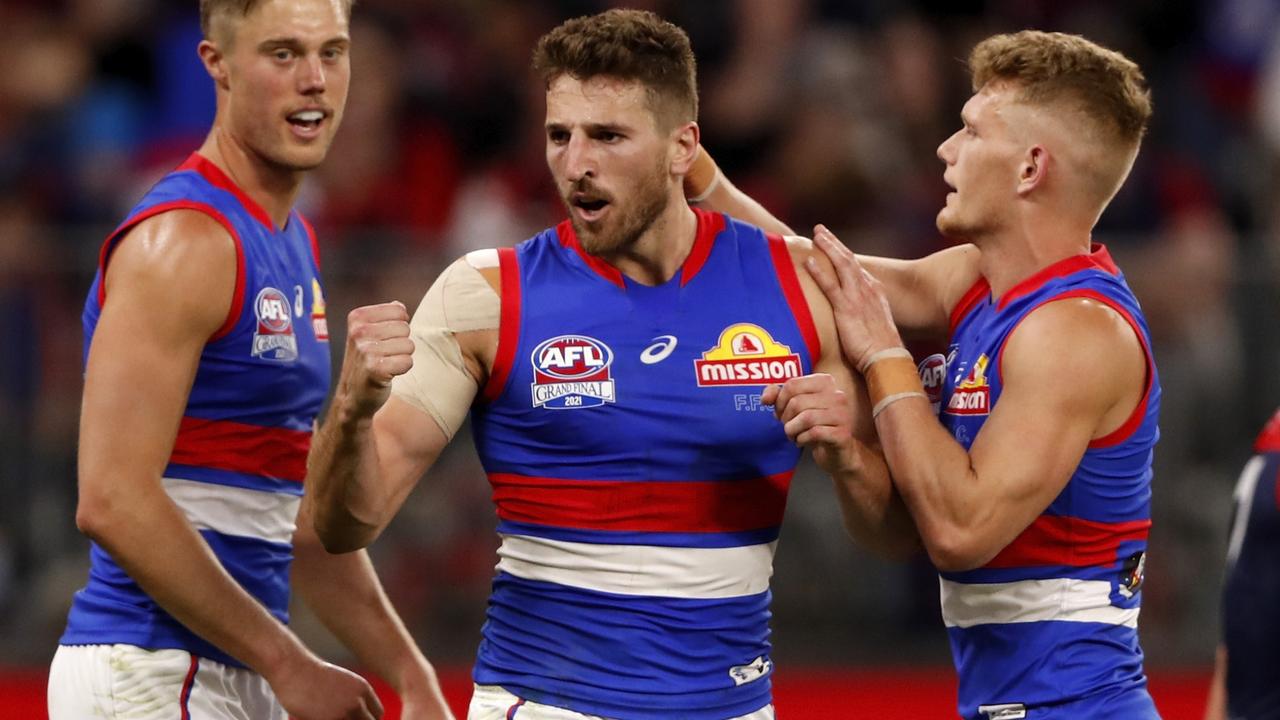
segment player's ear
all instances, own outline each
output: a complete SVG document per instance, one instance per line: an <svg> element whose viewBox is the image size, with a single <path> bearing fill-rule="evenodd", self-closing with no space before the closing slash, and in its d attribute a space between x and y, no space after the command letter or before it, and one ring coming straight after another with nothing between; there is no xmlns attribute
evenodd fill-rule
<svg viewBox="0 0 1280 720"><path fill-rule="evenodd" d="M672 141L671 145L673 154L671 160L671 174L683 177L688 174L691 169L698 154L700 135L700 130L696 122L691 121L682 124L673 129L671 137Z"/></svg>
<svg viewBox="0 0 1280 720"><path fill-rule="evenodd" d="M1018 170L1018 176L1017 191L1018 195L1023 196L1029 193L1045 181L1049 168L1051 157L1047 149L1040 145L1033 145L1026 152Z"/></svg>
<svg viewBox="0 0 1280 720"><path fill-rule="evenodd" d="M205 68L217 87L223 90L227 90L229 86L225 55L219 44L207 39L200 41L197 51Z"/></svg>

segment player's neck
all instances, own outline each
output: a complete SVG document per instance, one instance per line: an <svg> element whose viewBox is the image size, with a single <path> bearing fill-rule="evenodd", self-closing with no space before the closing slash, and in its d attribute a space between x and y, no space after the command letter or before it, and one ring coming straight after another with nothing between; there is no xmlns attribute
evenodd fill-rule
<svg viewBox="0 0 1280 720"><path fill-rule="evenodd" d="M991 288L992 297L999 298L1023 280L1062 260L1090 252L1091 240L1089 228L1067 218L1028 217L1003 231L991 234L978 244L981 249L980 270Z"/></svg>
<svg viewBox="0 0 1280 720"><path fill-rule="evenodd" d="M681 196L670 201L666 209L636 241L623 250L602 257L629 278L644 285L655 286L667 282L677 274L691 251L697 230L697 217Z"/></svg>
<svg viewBox="0 0 1280 720"><path fill-rule="evenodd" d="M303 172L272 166L216 124L198 152L221 170L251 199L262 207L277 228L284 228L301 185Z"/></svg>

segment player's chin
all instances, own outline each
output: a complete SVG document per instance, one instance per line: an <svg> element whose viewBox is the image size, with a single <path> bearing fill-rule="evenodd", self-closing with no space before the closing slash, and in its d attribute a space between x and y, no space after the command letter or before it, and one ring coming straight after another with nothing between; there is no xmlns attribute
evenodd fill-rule
<svg viewBox="0 0 1280 720"><path fill-rule="evenodd" d="M943 236L951 238L961 237L965 234L962 225L955 217L953 213L949 212L949 208L943 208L937 215L935 221L936 228Z"/></svg>
<svg viewBox="0 0 1280 720"><path fill-rule="evenodd" d="M303 172L312 170L323 164L328 152L328 142L320 146L294 147L285 149L276 160L278 164L292 171Z"/></svg>

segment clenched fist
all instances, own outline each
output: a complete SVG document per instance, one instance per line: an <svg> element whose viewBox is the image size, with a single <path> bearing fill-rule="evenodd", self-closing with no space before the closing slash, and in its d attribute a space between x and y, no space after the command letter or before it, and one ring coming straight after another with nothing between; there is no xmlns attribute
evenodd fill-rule
<svg viewBox="0 0 1280 720"><path fill-rule="evenodd" d="M394 377L405 373L411 368L414 345L410 337L409 314L405 306L397 300L389 303L359 307L348 313L348 330L346 348L337 397L357 417L370 417L384 404L389 395L391 382Z"/></svg>

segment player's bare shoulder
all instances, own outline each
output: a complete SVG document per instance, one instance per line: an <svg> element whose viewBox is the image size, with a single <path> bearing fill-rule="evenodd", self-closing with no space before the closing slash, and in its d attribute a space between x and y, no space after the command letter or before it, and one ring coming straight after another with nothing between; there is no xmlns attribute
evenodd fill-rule
<svg viewBox="0 0 1280 720"><path fill-rule="evenodd" d="M1149 362L1146 348L1136 329L1113 307L1092 298L1074 297L1050 302L1032 311L1012 332L1007 343L1002 364L1007 383L1011 385L1022 380L1042 393L1044 387L1056 385L1072 388L1070 394L1079 401L1091 398L1101 408L1108 409L1101 424L1109 430L1127 418L1146 389ZM1061 382L1062 378L1090 378L1083 387Z"/></svg>
<svg viewBox="0 0 1280 720"><path fill-rule="evenodd" d="M237 252L235 242L227 228L210 214L192 209L175 209L144 219L128 230L115 244L109 260L111 268L120 260L170 267L180 271L179 265L195 262L202 263L190 268L193 277L225 266L234 272Z"/></svg>
<svg viewBox="0 0 1280 720"><path fill-rule="evenodd" d="M196 210L180 209L161 213L140 222L115 243L109 256L103 281L107 303L124 292L143 298L162 300L171 313L182 316L183 322L215 328L223 323L231 306L238 270L238 248L230 232L214 217Z"/></svg>

